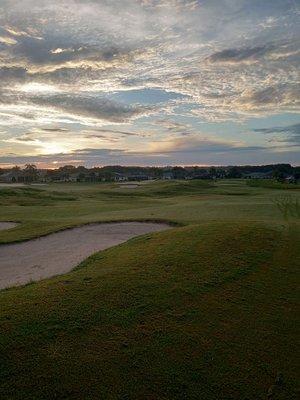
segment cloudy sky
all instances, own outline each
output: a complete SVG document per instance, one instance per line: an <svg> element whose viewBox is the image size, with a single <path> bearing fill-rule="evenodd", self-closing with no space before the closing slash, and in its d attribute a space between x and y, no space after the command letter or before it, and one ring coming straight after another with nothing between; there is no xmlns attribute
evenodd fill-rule
<svg viewBox="0 0 300 400"><path fill-rule="evenodd" d="M0 0L0 167L17 164L34 163L52 168L65 164L94 166L112 164L135 165L195 165L263 164L279 162L300 163L299 73L300 57L300 0L18 0Z"/></svg>

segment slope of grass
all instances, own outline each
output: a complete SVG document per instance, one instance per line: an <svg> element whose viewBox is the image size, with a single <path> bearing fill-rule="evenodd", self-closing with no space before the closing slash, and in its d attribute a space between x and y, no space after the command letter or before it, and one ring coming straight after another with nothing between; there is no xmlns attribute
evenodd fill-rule
<svg viewBox="0 0 300 400"><path fill-rule="evenodd" d="M268 188L272 189L291 190L298 190L300 189L300 185L298 184L292 184L281 182L275 181L277 180L261 179L252 179L247 181L247 185L253 187Z"/></svg>
<svg viewBox="0 0 300 400"><path fill-rule="evenodd" d="M16 205L20 206L47 205L52 205L52 204L64 201L73 201L77 198L66 193L58 192L48 192L44 190L28 187L23 188L0 188L0 206L5 206Z"/></svg>
<svg viewBox="0 0 300 400"><path fill-rule="evenodd" d="M240 222L234 223L210 223L189 226L134 239L125 244L94 255L70 274L19 288L0 292L1 399L87 399L174 400L178 399L217 400L264 400L271 386L275 399L296 400L297 361L296 331L296 274L299 263L298 228L296 224L280 225L275 229L262 224ZM277 373L283 375L283 385L275 385Z"/></svg>

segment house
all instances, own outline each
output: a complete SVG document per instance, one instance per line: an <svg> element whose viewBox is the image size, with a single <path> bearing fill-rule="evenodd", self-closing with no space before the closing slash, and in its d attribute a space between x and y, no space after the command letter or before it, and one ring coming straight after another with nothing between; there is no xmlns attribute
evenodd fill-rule
<svg viewBox="0 0 300 400"><path fill-rule="evenodd" d="M193 174L191 178L191 179L195 180L199 179L202 180L210 180L215 179L215 176L207 172L201 172L203 173Z"/></svg>
<svg viewBox="0 0 300 400"><path fill-rule="evenodd" d="M163 171L162 179L166 180L170 180L174 179L174 174L170 171L165 171L164 173Z"/></svg>
<svg viewBox="0 0 300 400"><path fill-rule="evenodd" d="M246 173L242 175L243 178L248 179L272 179L273 175L272 171L268 171L270 172L258 172Z"/></svg>
<svg viewBox="0 0 300 400"><path fill-rule="evenodd" d="M289 176L288 176L284 179L286 183L296 184L297 182L297 178L296 180L295 176L291 175Z"/></svg>
<svg viewBox="0 0 300 400"><path fill-rule="evenodd" d="M1 182L10 183L14 183L23 182L25 181L25 177L21 170L12 170L0 176L0 180Z"/></svg>
<svg viewBox="0 0 300 400"><path fill-rule="evenodd" d="M128 181L128 176L124 174L118 173L114 173L114 180L117 182L121 182Z"/></svg>
<svg viewBox="0 0 300 400"><path fill-rule="evenodd" d="M128 180L133 181L143 181L150 180L151 178L151 177L145 174L138 174L134 175L130 175L128 176Z"/></svg>
<svg viewBox="0 0 300 400"><path fill-rule="evenodd" d="M70 174L67 180L69 182L78 182L79 180L79 173L72 173L74 174Z"/></svg>

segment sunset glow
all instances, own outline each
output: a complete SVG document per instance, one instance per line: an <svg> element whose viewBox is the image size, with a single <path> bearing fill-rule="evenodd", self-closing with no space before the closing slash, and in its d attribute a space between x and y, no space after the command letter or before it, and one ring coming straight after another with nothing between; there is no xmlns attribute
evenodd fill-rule
<svg viewBox="0 0 300 400"><path fill-rule="evenodd" d="M299 64L300 9L298 0L229 0L118 0L113 2L104 0L55 1L35 0L15 1L0 1L0 154L0 165L23 165L28 162L42 165L78 159L88 166L121 163L125 165L217 165L277 163L299 163L299 107Z"/></svg>

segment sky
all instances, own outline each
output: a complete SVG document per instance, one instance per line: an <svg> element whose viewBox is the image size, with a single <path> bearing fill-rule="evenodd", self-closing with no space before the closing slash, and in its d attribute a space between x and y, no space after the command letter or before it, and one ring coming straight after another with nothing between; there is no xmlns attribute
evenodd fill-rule
<svg viewBox="0 0 300 400"><path fill-rule="evenodd" d="M299 80L300 50L300 0L25 0L0 0L0 168L33 163L39 167L55 168L67 164L91 166L114 165L236 165L282 163L300 164L300 91Z"/></svg>

